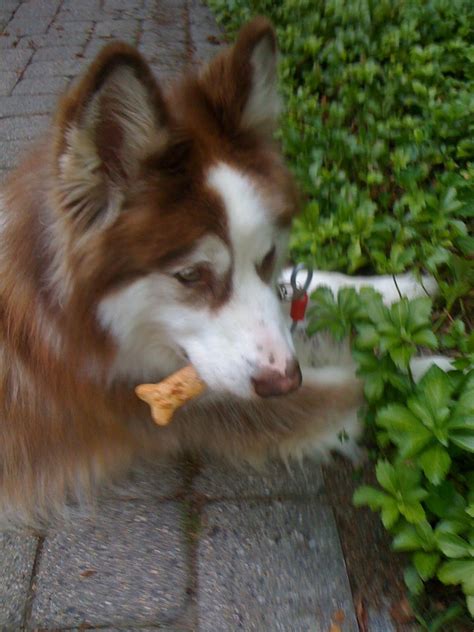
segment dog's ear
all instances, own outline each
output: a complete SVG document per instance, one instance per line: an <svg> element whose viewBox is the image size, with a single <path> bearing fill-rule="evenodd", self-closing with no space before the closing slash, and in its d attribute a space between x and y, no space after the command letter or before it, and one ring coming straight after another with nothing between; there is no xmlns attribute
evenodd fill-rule
<svg viewBox="0 0 474 632"><path fill-rule="evenodd" d="M263 17L257 17L245 25L241 30L234 45L215 58L202 72L201 83L213 110L227 130L245 129L254 131L263 135L272 135L280 112L281 102L277 88L277 45L275 31L270 21Z"/></svg>
<svg viewBox="0 0 474 632"><path fill-rule="evenodd" d="M89 226L100 213L119 204L121 191L136 175L142 160L150 152L166 142L166 131L168 116L160 89L145 61L132 47L122 43L115 43L104 48L85 74L64 96L58 108L55 124L55 165L62 205L77 220Z"/></svg>

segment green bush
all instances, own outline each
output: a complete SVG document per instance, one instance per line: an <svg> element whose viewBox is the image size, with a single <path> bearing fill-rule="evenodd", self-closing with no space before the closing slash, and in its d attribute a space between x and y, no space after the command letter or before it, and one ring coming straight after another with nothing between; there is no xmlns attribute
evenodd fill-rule
<svg viewBox="0 0 474 632"><path fill-rule="evenodd" d="M231 32L255 13L267 14L276 24L282 55L281 76L288 109L281 126L282 144L308 200L294 227L291 246L295 258L310 262L321 269L372 270L381 273L396 273L422 264L433 272L454 253L462 256L474 250L474 238L469 236L464 219L474 215L474 3L470 0L281 0L275 3L268 0L209 0Z"/></svg>
<svg viewBox="0 0 474 632"><path fill-rule="evenodd" d="M291 241L291 258L325 269L367 273L395 273L427 270L437 278L441 291L434 307L429 299L401 300L388 309L374 291L342 290L336 298L324 287L314 294L308 329L310 334L326 328L338 339L349 335L365 387L368 436L375 446L378 488L361 487L353 500L380 512L384 526L393 534L393 548L411 554L411 565L404 574L408 587L415 596L439 583L457 585L464 593L469 611L474 616L474 335L472 329L474 298L474 239L472 232L474 213L474 1L462 0L208 0L230 35L256 13L270 16L277 29L281 51L280 78L287 106L279 131L283 149L305 195L303 214L294 223ZM419 349L440 349L456 357L453 370L446 374L434 366L417 385L410 371L410 360ZM448 622L461 612L456 600L425 627L430 630L447 630Z"/></svg>
<svg viewBox="0 0 474 632"><path fill-rule="evenodd" d="M351 337L354 356L358 363L358 373L364 380L367 405L366 419L378 446L377 479L381 489L365 486L356 491L354 501L356 505L364 504L380 512L383 524L393 535L393 549L411 553L412 565L406 570L405 579L409 589L416 595L423 591L424 583L436 577L444 584L459 584L466 595L468 610L474 615L474 436L474 369L466 370L467 364L473 366L469 353L474 351L474 336L470 338L466 352L453 361L453 370L448 373L433 365L417 384L410 370L410 362L420 347L435 349L441 344L432 329L430 298L420 298L410 301L403 298L389 308L383 304L381 296L372 290L364 289L358 294L352 289L341 289L336 300L328 288L320 288L313 295L308 328L309 334L328 329L336 339Z"/></svg>

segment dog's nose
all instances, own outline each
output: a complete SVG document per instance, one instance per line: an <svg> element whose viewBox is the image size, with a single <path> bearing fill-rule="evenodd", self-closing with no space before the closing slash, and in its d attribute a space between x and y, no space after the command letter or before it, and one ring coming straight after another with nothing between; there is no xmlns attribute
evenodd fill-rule
<svg viewBox="0 0 474 632"><path fill-rule="evenodd" d="M294 359L287 363L285 374L283 374L273 369L266 368L260 371L256 376L252 378L252 383L256 394L262 397L269 397L287 394L299 388L302 381L302 376L299 363Z"/></svg>

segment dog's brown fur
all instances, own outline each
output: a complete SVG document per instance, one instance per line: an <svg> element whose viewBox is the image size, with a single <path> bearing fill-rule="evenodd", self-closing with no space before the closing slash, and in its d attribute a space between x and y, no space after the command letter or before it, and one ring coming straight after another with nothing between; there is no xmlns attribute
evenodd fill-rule
<svg viewBox="0 0 474 632"><path fill-rule="evenodd" d="M167 454L189 449L210 451L256 459L279 450L281 445L323 434L327 424L357 406L362 394L355 378L342 386L306 387L281 401L246 404L209 403L205 415L199 415L200 403L181 412L168 428L158 429L150 423L148 407L134 396L134 384L107 381L107 374L115 352L114 342L99 326L95 318L98 301L132 279L167 264L208 231L227 238L219 201L203 185L204 168L219 158L258 178L269 197L280 191L276 211L282 224L288 224L297 209L296 189L270 137L272 129L267 120L246 124L242 119L252 79L250 58L256 43L267 37L269 46L276 47L273 29L265 19L256 19L243 30L235 46L219 56L198 76L189 77L164 96L141 55L123 43L107 46L77 84L60 101L51 131L11 176L1 195L1 212L5 214L0 261L0 385L0 512L27 520L43 517L69 497L80 498L100 481L127 467L136 455L149 452ZM142 86L149 108L146 124L154 128L145 151L126 147L126 134L114 112L113 93L101 92L115 71L123 69ZM84 177L76 163L81 141L72 130L87 123L88 110L96 97L95 143L99 149L98 161ZM95 232L108 198L118 190L127 209L103 230ZM224 300L227 289L214 298L216 307ZM186 216L185 231L181 219Z"/></svg>

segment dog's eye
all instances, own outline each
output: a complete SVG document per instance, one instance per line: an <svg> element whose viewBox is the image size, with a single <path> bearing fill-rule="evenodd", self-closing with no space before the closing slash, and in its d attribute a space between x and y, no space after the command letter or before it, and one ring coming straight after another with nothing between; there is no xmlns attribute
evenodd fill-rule
<svg viewBox="0 0 474 632"><path fill-rule="evenodd" d="M257 272L261 278L265 281L269 281L272 274L276 256L276 250L275 246L272 246L260 263L256 267Z"/></svg>
<svg viewBox="0 0 474 632"><path fill-rule="evenodd" d="M199 266L191 266L183 269L174 275L177 280L184 285L192 285L197 283L201 281L203 277L203 269Z"/></svg>

